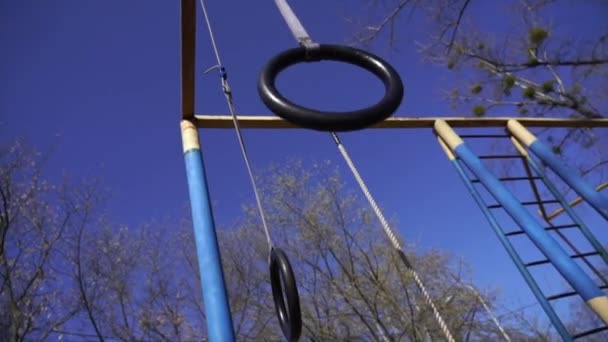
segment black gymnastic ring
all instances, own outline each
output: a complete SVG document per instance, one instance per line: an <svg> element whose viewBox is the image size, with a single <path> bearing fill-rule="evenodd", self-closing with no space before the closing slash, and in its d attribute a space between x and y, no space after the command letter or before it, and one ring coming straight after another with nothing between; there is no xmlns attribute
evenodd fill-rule
<svg viewBox="0 0 608 342"><path fill-rule="evenodd" d="M258 83L258 92L263 102L273 113L298 126L321 131L351 131L365 128L380 122L392 115L398 108L403 98L403 84L401 78L393 67L379 57L363 50L341 45L320 45L318 49L311 52L302 47L284 51L270 60L261 72ZM369 71L381 79L385 87L385 95L380 101L369 107L359 110L343 112L324 112L300 106L291 102L280 94L275 85L275 81L278 74L285 69L295 64L321 60L328 60L344 62L358 66Z"/></svg>
<svg viewBox="0 0 608 342"><path fill-rule="evenodd" d="M295 279L290 263L285 253L280 248L272 248L270 255L270 276L274 303L279 322L284 335L288 341L297 341L300 337L302 326L300 307L299 296ZM285 287L285 292L282 291Z"/></svg>

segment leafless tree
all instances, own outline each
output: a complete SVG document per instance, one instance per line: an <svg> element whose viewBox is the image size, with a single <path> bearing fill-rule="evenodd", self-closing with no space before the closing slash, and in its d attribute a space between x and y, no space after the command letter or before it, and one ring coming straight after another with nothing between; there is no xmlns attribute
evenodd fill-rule
<svg viewBox="0 0 608 342"><path fill-rule="evenodd" d="M192 290L196 280L189 271L182 253L183 246L178 244L178 230L164 224L150 224L134 229L105 223L84 233L84 240L76 240L81 249L86 248L84 252L74 249L79 259L75 260L72 278L79 292L82 308L83 320L89 322L92 329L99 340L109 339L126 341L141 340L166 341L183 341L200 340L202 335L201 321L196 319L196 307L195 302L199 299Z"/></svg>
<svg viewBox="0 0 608 342"><path fill-rule="evenodd" d="M68 207L64 189L48 182L42 176L37 155L21 143L17 142L9 146L0 146L0 307L6 308L0 312L0 339L7 341L42 340L46 338L75 315L77 309L72 298L71 290L62 286L62 276L56 270L62 264L61 255L62 241L67 233L74 217L82 212L81 208Z"/></svg>

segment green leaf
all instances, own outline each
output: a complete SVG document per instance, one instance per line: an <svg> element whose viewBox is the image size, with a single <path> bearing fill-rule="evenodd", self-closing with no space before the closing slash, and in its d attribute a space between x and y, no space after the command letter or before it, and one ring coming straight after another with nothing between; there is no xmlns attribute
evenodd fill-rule
<svg viewBox="0 0 608 342"><path fill-rule="evenodd" d="M553 153L558 154L556 155L560 155L562 154L562 150L560 146L556 145L555 144L552 148Z"/></svg>
<svg viewBox="0 0 608 342"><path fill-rule="evenodd" d="M485 115L486 113L486 108L482 105L477 105L472 108L472 113L476 116L480 117Z"/></svg>
<svg viewBox="0 0 608 342"><path fill-rule="evenodd" d="M504 91L508 90L514 86L516 79L517 78L513 75L506 75L503 79L502 85Z"/></svg>
<svg viewBox="0 0 608 342"><path fill-rule="evenodd" d="M540 45L548 36L550 34L546 30L540 27L535 27L530 30L529 35L528 37L530 42L536 46Z"/></svg>
<svg viewBox="0 0 608 342"><path fill-rule="evenodd" d="M530 66L535 66L539 64L540 63L538 59L533 56L530 56L528 60L529 67Z"/></svg>
<svg viewBox="0 0 608 342"><path fill-rule="evenodd" d="M554 81L546 81L548 82L544 82L541 86L543 92L548 93L553 91L554 90L553 85L554 87Z"/></svg>
<svg viewBox="0 0 608 342"><path fill-rule="evenodd" d="M527 98L533 99L536 93L536 90L532 87L526 87L523 92L523 96Z"/></svg>
<svg viewBox="0 0 608 342"><path fill-rule="evenodd" d="M447 66L449 70L450 68L450 70L454 68L456 64L457 60L456 58L452 58L448 61Z"/></svg>
<svg viewBox="0 0 608 342"><path fill-rule="evenodd" d="M482 84L476 84L472 86L470 90L472 94L479 94L483 89L484 88L480 85Z"/></svg>

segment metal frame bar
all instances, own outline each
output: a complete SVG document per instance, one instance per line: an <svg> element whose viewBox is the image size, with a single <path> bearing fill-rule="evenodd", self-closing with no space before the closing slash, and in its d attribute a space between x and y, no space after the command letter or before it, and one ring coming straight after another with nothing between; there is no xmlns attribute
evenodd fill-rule
<svg viewBox="0 0 608 342"><path fill-rule="evenodd" d="M182 112L181 131L186 171L192 215L195 242L206 317L208 339L212 341L235 341L233 325L224 277L206 176L203 158L197 128L193 121L194 117L195 99L194 93L195 81L196 11L196 0L181 0L181 92Z"/></svg>
<svg viewBox="0 0 608 342"><path fill-rule="evenodd" d="M398 116L389 118L379 124L369 127L371 129L377 129L381 128L390 129L419 128L433 128L434 123L438 120L442 120L454 127L498 127L505 128L508 121L514 119L507 117L475 118L476 117L400 117ZM527 127L608 127L608 119L572 119L550 118L517 118L518 122ZM303 129L286 121L279 117L273 116L240 115L236 117L238 118L240 128L257 129ZM209 129L234 129L232 117L228 115L197 115L194 116L193 121L198 128Z"/></svg>
<svg viewBox="0 0 608 342"><path fill-rule="evenodd" d="M190 119L194 117L194 112L195 68L195 62L196 14L196 0L181 0L181 83L182 105L182 119Z"/></svg>

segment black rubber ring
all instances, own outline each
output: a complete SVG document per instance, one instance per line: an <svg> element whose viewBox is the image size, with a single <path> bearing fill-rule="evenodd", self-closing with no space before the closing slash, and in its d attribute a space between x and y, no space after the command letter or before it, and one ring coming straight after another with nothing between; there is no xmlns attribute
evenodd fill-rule
<svg viewBox="0 0 608 342"><path fill-rule="evenodd" d="M280 249L276 248L272 248L270 255L270 275L274 304L281 328L287 341L298 341L302 328L302 324L300 308L299 296L295 279L290 263L285 253Z"/></svg>
<svg viewBox="0 0 608 342"><path fill-rule="evenodd" d="M321 131L351 131L365 128L380 122L392 115L400 105L403 98L403 83L395 69L379 57L363 50L341 45L320 45L319 50L314 53L313 60L303 47L284 51L269 61L262 71L258 83L258 92L263 102L273 113L298 126ZM369 107L359 110L343 112L328 112L311 109L300 106L291 102L280 94L275 85L276 78L279 73L290 66L303 62L317 61L319 60L328 60L344 62L358 66L369 71L378 77L383 83L385 87L385 95L379 102Z"/></svg>

